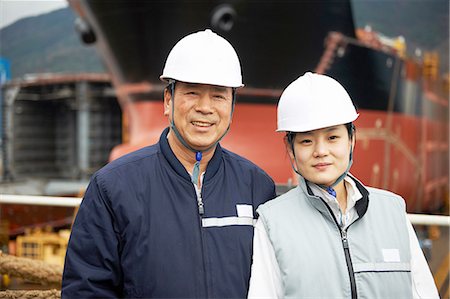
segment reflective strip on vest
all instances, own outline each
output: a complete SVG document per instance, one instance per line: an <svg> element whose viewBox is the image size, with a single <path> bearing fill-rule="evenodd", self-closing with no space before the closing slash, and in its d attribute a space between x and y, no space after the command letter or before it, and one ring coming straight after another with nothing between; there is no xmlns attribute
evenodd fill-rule
<svg viewBox="0 0 450 299"><path fill-rule="evenodd" d="M203 218L202 221L202 226L205 227L219 227L237 225L248 225L252 226L256 223L256 219L255 219L248 217L241 217L231 216L233 217L213 218Z"/></svg>

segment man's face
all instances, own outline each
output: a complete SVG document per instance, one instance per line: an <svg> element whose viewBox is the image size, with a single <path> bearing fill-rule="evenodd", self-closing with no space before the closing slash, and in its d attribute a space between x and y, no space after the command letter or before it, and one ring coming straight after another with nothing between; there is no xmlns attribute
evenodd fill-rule
<svg viewBox="0 0 450 299"><path fill-rule="evenodd" d="M176 82L174 98L171 97L170 92L166 89L164 95L164 115L168 116L170 122L174 117L174 122L180 134L189 146L197 150L205 150L219 140L225 132L231 122L232 96L232 89L228 87L224 87L204 84L195 84L180 82ZM172 105L174 105L174 114L172 117Z"/></svg>

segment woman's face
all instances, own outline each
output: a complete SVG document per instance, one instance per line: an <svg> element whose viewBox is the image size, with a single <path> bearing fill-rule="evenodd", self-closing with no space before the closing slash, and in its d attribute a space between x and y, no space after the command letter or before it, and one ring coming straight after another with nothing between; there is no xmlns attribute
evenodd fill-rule
<svg viewBox="0 0 450 299"><path fill-rule="evenodd" d="M292 152L292 147L288 144L288 151L296 166L299 173L307 180L316 184L328 186L332 185L336 180L340 176L345 172L348 166L350 151L353 146L354 141L350 139L345 125L339 125L306 132L296 133L293 143L295 152L295 158Z"/></svg>

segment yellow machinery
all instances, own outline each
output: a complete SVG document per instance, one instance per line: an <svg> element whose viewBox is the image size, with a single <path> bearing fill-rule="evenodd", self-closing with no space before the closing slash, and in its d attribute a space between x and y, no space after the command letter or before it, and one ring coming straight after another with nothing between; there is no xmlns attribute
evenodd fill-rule
<svg viewBox="0 0 450 299"><path fill-rule="evenodd" d="M70 233L70 230L61 230L57 233L51 231L51 228L46 228L45 230L37 229L33 232L28 232L23 236L18 236L16 242L17 249L16 255L19 257L24 257L43 261L52 264L63 266L68 241Z"/></svg>

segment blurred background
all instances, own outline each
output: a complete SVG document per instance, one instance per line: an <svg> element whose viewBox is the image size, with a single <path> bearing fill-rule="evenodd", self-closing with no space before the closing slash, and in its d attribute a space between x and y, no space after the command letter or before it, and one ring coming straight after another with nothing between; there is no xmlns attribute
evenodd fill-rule
<svg viewBox="0 0 450 299"><path fill-rule="evenodd" d="M106 71L99 56L92 47L87 47L79 42L79 37L74 29L76 14L65 0L0 0L0 30L1 53L2 57L7 57L11 64L11 78L17 78L29 73L62 72L101 72ZM443 73L448 73L449 63L449 14L448 1L442 0L374 0L352 0L353 18L356 28L362 28L369 26L375 31L390 37L403 36L407 43L407 50L409 54L414 55L417 48L423 51L438 51L440 58L440 68Z"/></svg>
<svg viewBox="0 0 450 299"><path fill-rule="evenodd" d="M91 175L105 164L129 152L154 143L168 123L162 113L162 94L164 86L158 79L169 51L178 40L189 33L210 28L229 40L237 50L242 63L245 88L238 90L238 100L230 133L221 142L224 146L248 158L266 170L275 180L279 194L296 185L296 175L291 169L282 141L282 135L275 133L277 101L284 87L308 70L333 76L345 86L358 108L356 158L351 171L367 185L387 189L403 196L442 298L449 298L449 105L449 2L445 0L400 0L366 1L361 0L269 1L185 1L95 0L43 1L0 0L0 147L0 250L12 257L32 259L61 267L72 221ZM44 284L30 277L12 280L9 270L0 268L2 289L48 289L48 285L58 288L58 280Z"/></svg>

